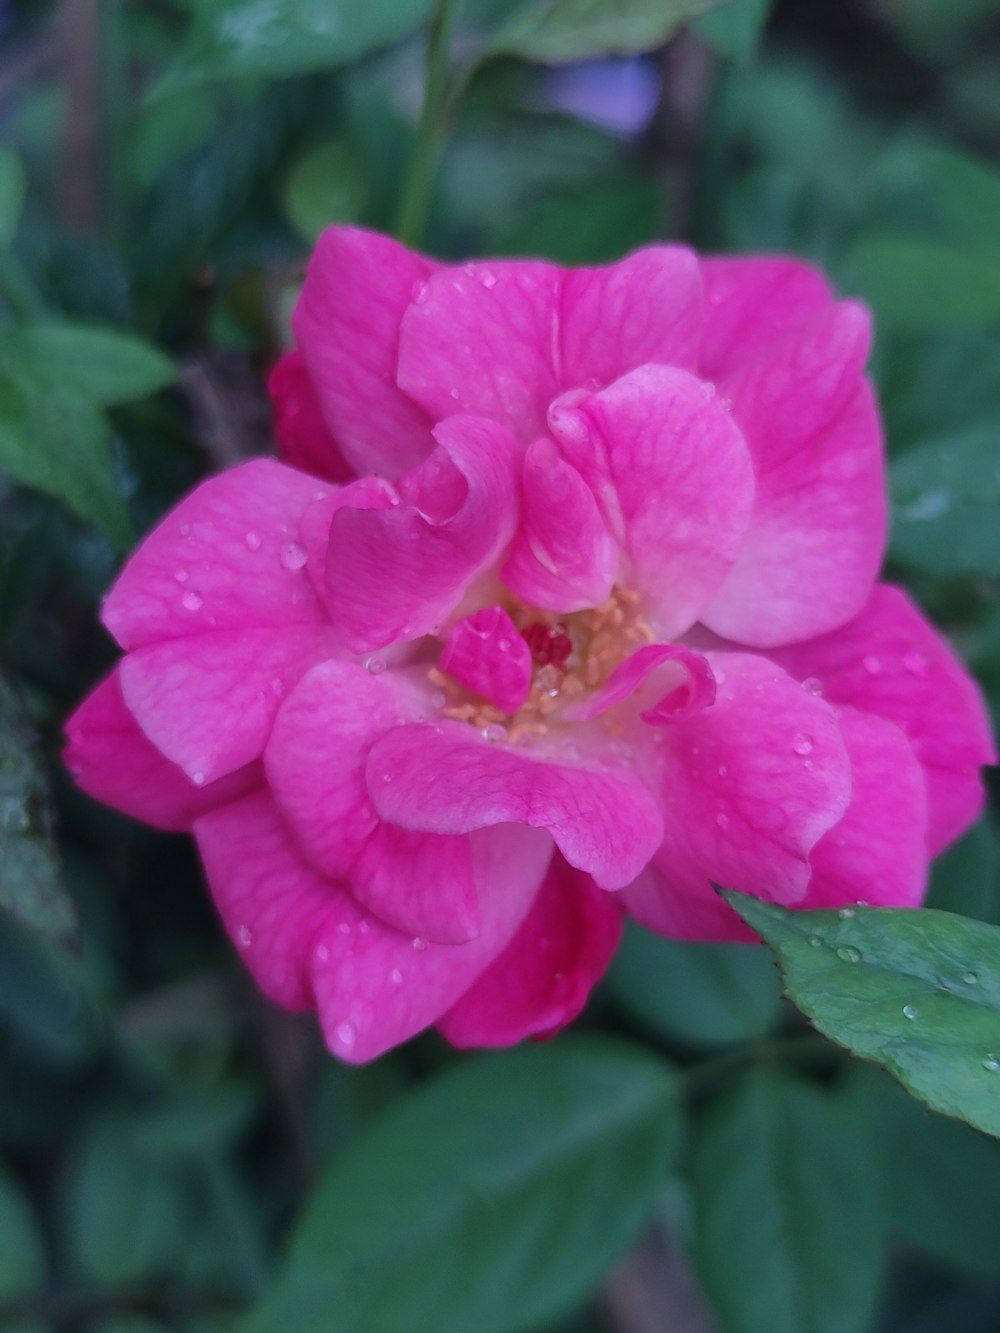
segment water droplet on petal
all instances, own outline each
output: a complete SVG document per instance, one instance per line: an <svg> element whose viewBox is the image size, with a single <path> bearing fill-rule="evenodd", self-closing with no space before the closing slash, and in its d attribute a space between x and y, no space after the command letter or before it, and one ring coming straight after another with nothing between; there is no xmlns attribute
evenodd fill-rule
<svg viewBox="0 0 1000 1333"><path fill-rule="evenodd" d="M866 655L863 659L862 665L867 673L871 675L880 675L883 669L883 665L881 661L877 656L871 655Z"/></svg>
<svg viewBox="0 0 1000 1333"><path fill-rule="evenodd" d="M189 537L192 531L190 523L182 523L179 528L180 535L183 537Z"/></svg>
<svg viewBox="0 0 1000 1333"><path fill-rule="evenodd" d="M366 670L373 675L377 675L382 673L386 670L387 666L385 659L379 656L372 656L367 658L364 664Z"/></svg>
<svg viewBox="0 0 1000 1333"><path fill-rule="evenodd" d="M324 944L320 944L316 949L316 958L321 962L325 962L329 960L330 956L330 951L328 946Z"/></svg>
<svg viewBox="0 0 1000 1333"><path fill-rule="evenodd" d="M910 1021L914 1021L917 1016L917 1010L911 1005L904 1005L902 1011L904 1018Z"/></svg>
<svg viewBox="0 0 1000 1333"><path fill-rule="evenodd" d="M429 296L429 284L425 282L417 282L412 291L412 299L415 304L420 305L425 303Z"/></svg>
<svg viewBox="0 0 1000 1333"><path fill-rule="evenodd" d="M814 747L814 743L812 737L805 733L798 733L793 743L793 749L794 753L800 756L805 756L811 754Z"/></svg>
<svg viewBox="0 0 1000 1333"><path fill-rule="evenodd" d="M251 552L255 552L259 550L262 544L262 540L259 534L254 531L248 531L245 535L245 545Z"/></svg>
<svg viewBox="0 0 1000 1333"><path fill-rule="evenodd" d="M284 546L281 551L280 562L283 568L292 573L302 569L307 562L308 556L304 547L297 543L292 542Z"/></svg>
<svg viewBox="0 0 1000 1333"><path fill-rule="evenodd" d="M507 730L502 724L496 723L491 723L484 728L482 734L484 739L492 743L499 743L507 740Z"/></svg>
<svg viewBox="0 0 1000 1333"><path fill-rule="evenodd" d="M355 1025L347 1020L338 1024L335 1031L337 1041L344 1047L349 1049L354 1045L357 1033Z"/></svg>
<svg viewBox="0 0 1000 1333"><path fill-rule="evenodd" d="M842 961L847 963L854 964L860 962L862 957L860 950L853 946L845 945L836 950L837 957Z"/></svg>
<svg viewBox="0 0 1000 1333"><path fill-rule="evenodd" d="M205 773L201 771L195 771L192 775L192 782L197 786L204 786L206 779Z"/></svg>
<svg viewBox="0 0 1000 1333"><path fill-rule="evenodd" d="M365 935L369 934L371 929L370 924L366 921L361 921L358 928L360 934Z"/></svg>
<svg viewBox="0 0 1000 1333"><path fill-rule="evenodd" d="M239 949L246 950L251 946L253 939L252 931L249 926L245 924L241 924L238 928L236 934L237 942Z"/></svg>
<svg viewBox="0 0 1000 1333"><path fill-rule="evenodd" d="M479 281L484 288L491 289L496 286L497 281L497 277L491 270L485 269L480 269L477 274Z"/></svg>
<svg viewBox="0 0 1000 1333"><path fill-rule="evenodd" d="M924 655L915 651L906 653L903 657L902 662L904 667L909 673L919 677L923 677L927 674L928 666L928 661Z"/></svg>
<svg viewBox="0 0 1000 1333"><path fill-rule="evenodd" d="M724 764L720 764L718 770L718 775L723 778L727 776L729 771L727 765Z"/></svg>
<svg viewBox="0 0 1000 1333"><path fill-rule="evenodd" d="M727 814L721 811L715 815L715 820L719 828L723 830L727 829L729 825L729 819Z"/></svg>
<svg viewBox="0 0 1000 1333"><path fill-rule="evenodd" d="M189 571L184 568L178 568L174 573L174 578L177 583L182 584L186 583L190 577Z"/></svg>
<svg viewBox="0 0 1000 1333"><path fill-rule="evenodd" d="M390 973L390 981L395 985L401 985L403 978L403 973L397 968L393 968Z"/></svg>
<svg viewBox="0 0 1000 1333"><path fill-rule="evenodd" d="M351 927L349 923L345 921L343 921L338 924L338 931L340 934L346 936L351 934Z"/></svg>
<svg viewBox="0 0 1000 1333"><path fill-rule="evenodd" d="M412 947L415 951L422 952L427 950L428 946L428 941L421 937L414 937L412 941Z"/></svg>
<svg viewBox="0 0 1000 1333"><path fill-rule="evenodd" d="M456 386L449 391L449 395L453 400L458 401L461 395L459 390Z"/></svg>
<svg viewBox="0 0 1000 1333"><path fill-rule="evenodd" d="M822 696L823 692L823 684L817 677L807 677L802 682L802 688L811 694L818 696Z"/></svg>
<svg viewBox="0 0 1000 1333"><path fill-rule="evenodd" d="M203 605L203 599L196 591L190 590L182 594L181 602L184 609L193 612L198 611Z"/></svg>

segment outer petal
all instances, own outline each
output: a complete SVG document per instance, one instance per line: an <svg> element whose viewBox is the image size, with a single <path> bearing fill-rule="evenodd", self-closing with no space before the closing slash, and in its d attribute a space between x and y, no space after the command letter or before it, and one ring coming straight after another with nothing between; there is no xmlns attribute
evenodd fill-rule
<svg viewBox="0 0 1000 1333"><path fill-rule="evenodd" d="M751 450L756 478L756 499L751 523L737 561L702 619L711 629L743 644L764 647L795 641L832 629L856 614L864 604L881 562L886 534L886 491L880 426L870 387L860 378L869 340L869 320L862 307L844 302L779 344L772 344L719 385Z"/></svg>
<svg viewBox="0 0 1000 1333"><path fill-rule="evenodd" d="M703 321L703 299L700 269L696 254L685 247L660 245L643 249L608 267L571 270L566 274L561 298L560 381L563 388L591 387L595 381L604 386L642 364L655 363L694 370L698 363Z"/></svg>
<svg viewBox="0 0 1000 1333"><path fill-rule="evenodd" d="M820 273L795 258L757 256L746 258L717 258L701 261L705 300L705 319L699 369L701 374L713 380L727 375L768 346L829 309L834 300L828 285Z"/></svg>
<svg viewBox="0 0 1000 1333"><path fill-rule="evenodd" d="M348 893L307 866L299 857L270 798L262 792L201 818L194 827L214 897L228 930L263 991L288 1008L318 1007L327 1041L334 1052L352 1063L371 1059L440 1018L506 946L530 908L549 860L548 839L529 830L487 830L471 838L474 871L483 904L483 928L478 938L463 946L433 945L389 929L363 911Z"/></svg>
<svg viewBox="0 0 1000 1333"><path fill-rule="evenodd" d="M396 387L395 376L401 319L414 294L435 266L386 237L354 228L330 228L317 242L292 324L328 426L350 466L359 474L376 473L394 478L420 462L433 449L427 416Z"/></svg>
<svg viewBox="0 0 1000 1333"><path fill-rule="evenodd" d="M335 653L334 632L320 625L290 625L278 631L274 628L222 631L142 647L125 657L120 668L122 690L126 704L149 739L197 785L212 782L260 757L283 696L311 666Z"/></svg>
<svg viewBox="0 0 1000 1333"><path fill-rule="evenodd" d="M381 823L368 798L364 767L371 745L387 730L430 713L421 692L401 673L389 671L374 677L356 664L330 661L317 666L301 681L280 710L265 757L266 775L279 807L295 834L304 857L321 873L348 885L355 898L394 928L446 943L459 943L476 935L478 916L468 839L409 832Z"/></svg>
<svg viewBox="0 0 1000 1333"><path fill-rule="evenodd" d="M548 830L570 865L589 872L603 888L619 888L631 881L656 849L662 830L661 816L648 789L635 775L620 769L577 768L541 761L520 750L492 745L478 739L462 724L452 723L441 726L417 725L399 727L382 738L371 750L366 773L372 801L382 817L405 828L449 834L464 833L496 824L515 823Z"/></svg>
<svg viewBox="0 0 1000 1333"><path fill-rule="evenodd" d="M102 620L124 649L216 630L289 625L326 620L326 615L304 571L310 552L300 543L299 519L317 494L317 480L270 460L258 459L242 465L203 483L162 520L131 557L105 601Z"/></svg>
<svg viewBox="0 0 1000 1333"><path fill-rule="evenodd" d="M684 371L660 366L644 366L590 397L553 405L549 420L564 452L595 491L609 525L626 553L624 581L642 595L644 607L660 638L670 639L688 629L727 576L741 548L753 505L754 479L748 447L712 389Z"/></svg>
<svg viewBox="0 0 1000 1333"><path fill-rule="evenodd" d="M335 482L348 481L353 474L328 429L322 414L320 403L300 352L294 350L283 355L275 364L268 379L268 391L273 403L275 419L275 434L281 457L292 467Z"/></svg>
<svg viewBox="0 0 1000 1333"><path fill-rule="evenodd" d="M455 417L434 428L440 447L414 477L403 479L416 502L404 503L389 509L339 508L331 522L327 569L327 600L331 615L352 651L361 652L430 633L453 611L474 579L496 561L513 534L515 522L516 445L504 428L484 419ZM423 479L430 472L434 485Z"/></svg>
<svg viewBox="0 0 1000 1333"><path fill-rule="evenodd" d="M117 669L94 689L65 725L68 742L63 759L78 785L91 796L159 829L187 830L198 816L221 804L237 799L262 781L257 765L199 788L159 752L144 735L123 701Z"/></svg>
<svg viewBox="0 0 1000 1333"><path fill-rule="evenodd" d="M521 517L509 558L500 575L506 585L518 596L531 605L563 613L600 605L610 596L619 566L619 547L606 526L593 493L575 468L562 459L551 440L542 439L527 448L521 478Z"/></svg>
<svg viewBox="0 0 1000 1333"><path fill-rule="evenodd" d="M880 584L857 619L828 635L775 651L771 655L797 677L836 703L843 703L891 720L907 734L926 775L929 801L928 849L933 857L973 823L983 805L983 791L978 769L997 760L990 721L976 684L942 638L901 590Z"/></svg>
<svg viewBox="0 0 1000 1333"><path fill-rule="evenodd" d="M773 662L747 654L708 654L717 682L716 704L663 734L661 783L664 794L665 835L655 862L667 886L662 915L658 917L646 900L628 890L624 898L630 910L655 929L682 934L682 894L713 906L705 910L715 916L713 883L791 905L803 901L810 876L809 854L823 835L844 816L851 794L850 764L834 709L803 689Z"/></svg>
<svg viewBox="0 0 1000 1333"><path fill-rule="evenodd" d="M510 1046L528 1037L553 1034L580 1014L594 985L603 976L616 950L621 934L621 913L616 898L595 887L590 877L568 866L560 856L555 858L530 912L507 948L438 1023L439 1030L455 1047Z"/></svg>
<svg viewBox="0 0 1000 1333"><path fill-rule="evenodd" d="M432 276L403 317L399 348L398 384L435 421L460 412L487 417L505 424L524 444L544 434L546 406L561 386L553 353L559 335L558 312L563 271L549 264L534 261L506 260L447 269Z"/></svg>
<svg viewBox="0 0 1000 1333"><path fill-rule="evenodd" d="M846 708L839 710L841 728L851 761L853 785L851 804L842 820L821 838L811 854L812 875L804 907L813 908L839 907L861 901L875 906L916 907L923 901L927 876L927 798L922 772L905 735L894 725L872 715Z"/></svg>

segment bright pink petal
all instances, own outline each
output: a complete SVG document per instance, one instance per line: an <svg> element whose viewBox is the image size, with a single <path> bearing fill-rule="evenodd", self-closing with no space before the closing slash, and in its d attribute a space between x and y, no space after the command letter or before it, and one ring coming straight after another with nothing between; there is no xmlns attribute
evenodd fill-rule
<svg viewBox="0 0 1000 1333"><path fill-rule="evenodd" d="M294 350L283 355L275 364L268 379L268 391L273 403L275 436L282 459L296 469L336 482L348 481L353 474L327 428L315 390L300 352Z"/></svg>
<svg viewBox="0 0 1000 1333"><path fill-rule="evenodd" d="M492 703L506 714L515 714L525 702L531 685L532 659L530 650L504 608L494 605L483 609L459 622L449 636L440 660L440 669L453 677L471 691Z"/></svg>
<svg viewBox="0 0 1000 1333"><path fill-rule="evenodd" d="M638 366L652 362L692 370L697 366L702 333L703 303L701 276L696 254L683 246L660 246L645 248L608 267L572 269L565 274L560 307L559 380L562 388L605 386Z"/></svg>
<svg viewBox="0 0 1000 1333"><path fill-rule="evenodd" d="M824 637L776 650L771 655L797 677L835 703L843 703L891 720L907 734L927 779L929 803L929 852L933 857L973 823L984 803L979 767L997 761L990 719L976 684L943 639L901 590L880 584L858 618Z"/></svg>
<svg viewBox="0 0 1000 1333"><path fill-rule="evenodd" d="M310 554L300 539L299 520L318 492L317 480L271 460L257 459L205 481L162 520L130 558L104 603L103 622L124 649L201 634L207 631L298 624L327 619L304 569Z"/></svg>
<svg viewBox="0 0 1000 1333"><path fill-rule="evenodd" d="M724 258L705 259L701 264L705 301L705 321L699 367L701 375L714 380L729 374L768 345L825 312L834 301L830 288L820 273L796 259L777 257Z"/></svg>
<svg viewBox="0 0 1000 1333"><path fill-rule="evenodd" d="M871 390L861 376L869 339L869 319L862 307L844 302L782 342L771 345L720 384L720 392L731 400L733 413L753 456L757 494L750 526L733 569L701 619L712 629L736 642L762 647L796 641L833 629L857 613L865 603L881 562L886 534L886 490L880 425Z"/></svg>
<svg viewBox="0 0 1000 1333"><path fill-rule="evenodd" d="M65 764L79 786L92 797L160 829L186 830L200 814L239 797L262 781L257 765L200 787L195 785L154 747L141 730L123 701L118 670L103 680L81 704L66 724L67 745L64 754Z"/></svg>
<svg viewBox="0 0 1000 1333"><path fill-rule="evenodd" d="M520 598L533 606L564 613L599 605L609 598L618 572L619 550L600 513L594 494L576 469L562 459L548 438L534 442L526 451L521 478L521 514L517 534L501 576L505 584Z"/></svg>
<svg viewBox="0 0 1000 1333"><path fill-rule="evenodd" d="M282 698L310 667L335 653L333 631L318 625L290 625L277 632L273 628L220 631L141 647L124 658L120 670L123 699L150 741L197 785L215 781L261 756Z"/></svg>
<svg viewBox="0 0 1000 1333"><path fill-rule="evenodd" d="M566 709L565 716L577 720L590 720L638 693L642 720L654 725L677 725L715 701L716 685L710 664L703 654L681 646L669 645L650 645L638 650L616 668L605 685L583 703Z"/></svg>
<svg viewBox="0 0 1000 1333"><path fill-rule="evenodd" d="M524 829L487 830L471 837L473 868L483 908L482 930L476 939L465 945L437 945L390 929L361 909L349 893L308 866L300 857L272 800L263 792L209 814L197 822L195 830L213 895L227 929L259 985L271 998L290 1009L317 1006L326 1037L332 1051L351 1063L369 1060L425 1028L447 1011L509 942L531 906L550 857L547 838Z"/></svg>
<svg viewBox="0 0 1000 1333"><path fill-rule="evenodd" d="M432 272L432 264L386 237L354 228L339 227L326 230L316 245L293 321L296 336L328 426L348 464L359 474L376 473L394 478L420 462L433 448L427 416L396 387L395 376L401 319L416 290Z"/></svg>
<svg viewBox="0 0 1000 1333"><path fill-rule="evenodd" d="M846 707L839 711L841 729L852 765L852 801L842 820L821 838L811 853L812 874L804 908L832 908L863 902L876 906L917 907L923 901L927 876L927 797L922 771L904 734L893 723Z"/></svg>
<svg viewBox="0 0 1000 1333"><path fill-rule="evenodd" d="M682 934L678 917L685 895L696 900L693 911L716 915L713 883L790 905L802 901L810 878L809 854L823 835L844 816L851 794L850 763L834 709L809 693L772 662L749 654L711 653L709 657L717 683L716 703L667 733L661 749L665 834L655 860L666 886L661 920L628 889L625 899L629 909L654 928Z"/></svg>
<svg viewBox="0 0 1000 1333"><path fill-rule="evenodd" d="M505 429L485 419L455 417L434 428L439 448L414 476L400 482L401 504L389 509L338 508L331 523L327 568L327 601L332 618L352 651L361 652L432 633L455 608L474 579L494 563L511 538L516 520L515 498L517 447Z"/></svg>
<svg viewBox="0 0 1000 1333"><path fill-rule="evenodd" d="M590 873L603 888L619 888L631 881L653 853L661 839L661 816L648 789L636 776L622 769L591 769L544 762L517 748L491 745L457 722L440 726L420 725L402 726L384 736L371 750L367 771L370 797L382 817L405 828L453 835L507 822L547 829L569 863Z"/></svg>
<svg viewBox="0 0 1000 1333"><path fill-rule="evenodd" d="M528 1037L553 1034L582 1012L593 986L603 976L616 950L621 934L621 913L616 898L595 887L590 877L568 866L561 857L555 857L530 912L509 945L437 1025L451 1043L460 1048L510 1046Z"/></svg>
<svg viewBox="0 0 1000 1333"><path fill-rule="evenodd" d="M559 335L558 310L563 270L537 261L506 260L445 269L432 276L403 316L399 347L398 385L436 421L461 412L486 417L505 424L525 444L545 433L545 408L561 387L552 351Z"/></svg>
<svg viewBox="0 0 1000 1333"><path fill-rule="evenodd" d="M703 891L689 892L673 883L663 868L651 863L620 896L629 914L650 931L670 938L698 943L759 943L759 938L717 894Z"/></svg>
<svg viewBox="0 0 1000 1333"><path fill-rule="evenodd" d="M712 389L684 371L660 366L646 366L628 374L600 393L554 405L549 419L565 454L596 493L609 525L626 553L621 581L642 596L643 610L661 639L671 639L688 629L725 579L740 551L753 505L754 477L747 445Z"/></svg>
<svg viewBox="0 0 1000 1333"><path fill-rule="evenodd" d="M264 760L268 781L280 809L294 833L304 857L321 873L348 885L355 898L392 927L441 942L458 943L473 937L478 929L478 914L467 839L408 832L381 823L368 796L364 767L373 742L391 728L429 715L425 692L404 673L389 671L374 676L354 663L328 661L308 673L281 707Z"/></svg>

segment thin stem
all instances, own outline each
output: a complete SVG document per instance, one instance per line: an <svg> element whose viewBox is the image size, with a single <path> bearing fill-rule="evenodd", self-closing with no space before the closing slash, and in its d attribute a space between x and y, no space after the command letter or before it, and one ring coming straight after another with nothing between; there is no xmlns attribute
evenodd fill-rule
<svg viewBox="0 0 1000 1333"><path fill-rule="evenodd" d="M425 225L434 171L447 118L451 39L455 10L454 0L438 0L430 32L427 52L425 93L410 170L398 218L397 233L403 243L412 246L420 245Z"/></svg>

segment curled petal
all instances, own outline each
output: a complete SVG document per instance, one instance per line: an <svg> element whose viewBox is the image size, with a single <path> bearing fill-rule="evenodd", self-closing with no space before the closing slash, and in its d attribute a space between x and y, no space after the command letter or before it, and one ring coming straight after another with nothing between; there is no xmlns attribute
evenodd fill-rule
<svg viewBox="0 0 1000 1333"><path fill-rule="evenodd" d="M569 864L591 873L599 885L613 890L631 882L661 841L662 819L653 797L641 780L625 770L576 767L546 762L521 751L482 742L460 723L439 726L411 725L392 730L371 748L366 774L373 803L383 818L404 828L451 834L463 833L497 824L514 823L548 830Z"/></svg>
<svg viewBox="0 0 1000 1333"><path fill-rule="evenodd" d="M657 644L640 648L617 667L605 685L584 702L566 709L566 717L575 720L590 720L638 693L642 720L654 725L673 725L681 722L714 703L716 691L715 679L709 661L703 654L681 646Z"/></svg>
<svg viewBox="0 0 1000 1333"><path fill-rule="evenodd" d="M596 888L590 878L555 856L530 912L506 948L438 1024L439 1030L455 1047L506 1047L527 1038L552 1035L581 1012L593 987L606 971L620 940L622 915L616 897Z"/></svg>
<svg viewBox="0 0 1000 1333"><path fill-rule="evenodd" d="M530 649L504 609L498 605L483 609L459 622L451 632L440 659L440 669L507 714L515 714L526 700L531 683L532 661Z"/></svg>

